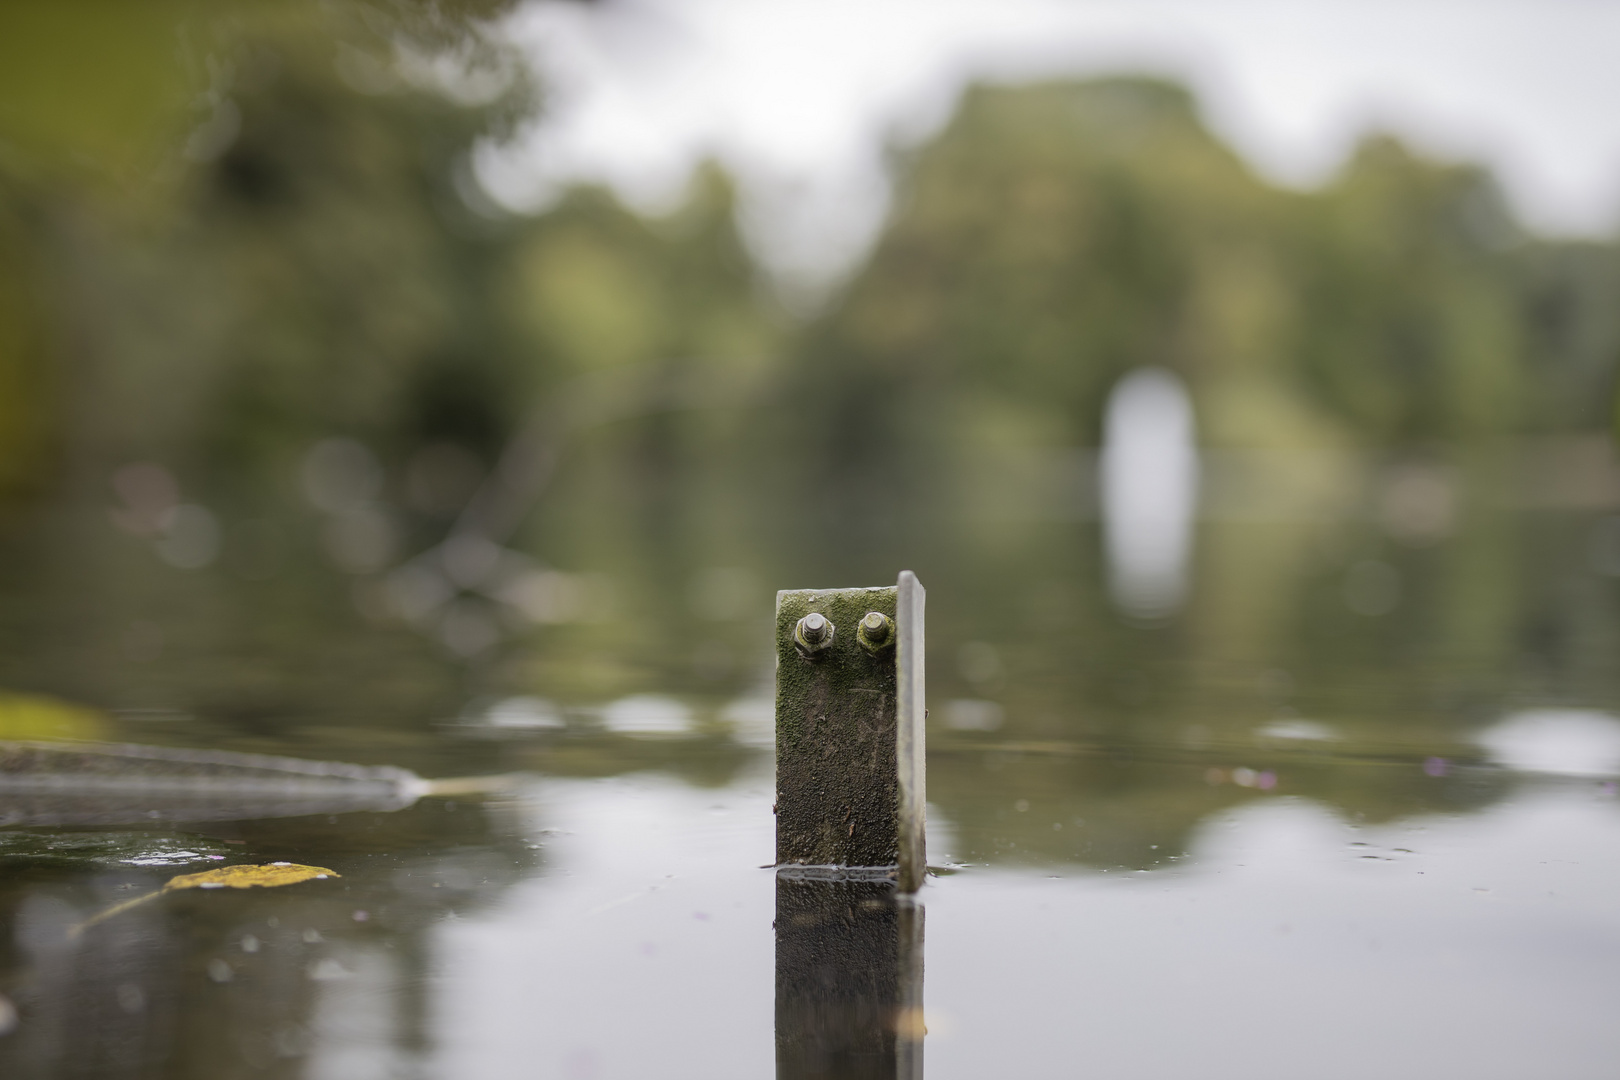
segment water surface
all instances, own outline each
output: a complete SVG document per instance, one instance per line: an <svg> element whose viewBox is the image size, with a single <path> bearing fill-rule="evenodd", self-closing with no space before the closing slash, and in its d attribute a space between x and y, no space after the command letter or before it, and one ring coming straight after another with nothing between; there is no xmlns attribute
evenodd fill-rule
<svg viewBox="0 0 1620 1080"><path fill-rule="evenodd" d="M1352 583L1366 546L1289 540L1291 526L1201 526L1189 605L1177 617L1139 626L1113 612L1089 523L1030 525L1014 538L921 549L930 597L930 861L937 870L924 889L923 1068L928 1076L1601 1076L1613 1071L1620 883L1620 724L1611 662L1614 586L1589 555L1603 518L1509 514L1439 548L1375 552L1400 577L1401 602L1384 616L1357 612ZM778 581L779 566L715 568L698 559L667 561L664 586L621 588L616 608L599 619L509 630L470 660L407 623L369 614L360 582L295 555L271 581L233 573L228 555L196 573L171 568L86 515L61 511L12 531L0 671L6 688L85 706L55 717L79 737L407 767L425 776L512 775L505 789L378 810L243 820L10 830L0 837L0 993L6 1001L0 1059L7 1077L750 1077L790 1072L778 1054L770 712L770 585L856 584L878 572L852 561L835 581ZM273 860L329 867L341 877L273 889L172 893L71 935L74 925L181 872ZM1293 554L1252 570L1260 595L1231 595L1242 546ZM717 581L753 582L739 607L708 608ZM682 613L675 645L647 629L667 612ZM606 561L589 570L625 582L633 572Z"/></svg>

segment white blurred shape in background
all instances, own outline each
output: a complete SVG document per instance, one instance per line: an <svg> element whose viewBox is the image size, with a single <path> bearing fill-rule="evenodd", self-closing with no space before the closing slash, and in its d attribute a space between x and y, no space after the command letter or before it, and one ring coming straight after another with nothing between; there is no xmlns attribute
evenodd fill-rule
<svg viewBox="0 0 1620 1080"><path fill-rule="evenodd" d="M676 699L662 695L638 694L615 700L601 709L602 724L607 730L617 734L640 735L666 735L685 734L690 731L693 717L691 709Z"/></svg>
<svg viewBox="0 0 1620 1080"><path fill-rule="evenodd" d="M217 518L210 510L195 504L181 503L167 517L164 533L153 544L160 558L170 565L180 569L200 569L212 564L218 555L221 537Z"/></svg>
<svg viewBox="0 0 1620 1080"><path fill-rule="evenodd" d="M498 701L489 708L483 719L488 728L506 731L559 730L567 726L560 709L550 701L532 696L515 696Z"/></svg>
<svg viewBox="0 0 1620 1080"><path fill-rule="evenodd" d="M376 498L381 490L383 482L382 467L369 448L355 440L347 438L327 438L316 443L306 455L301 474L305 494L312 505L328 513L341 514Z"/></svg>
<svg viewBox="0 0 1620 1080"><path fill-rule="evenodd" d="M1599 710L1556 708L1541 708L1514 713L1480 734L1477 740L1494 762L1517 771L1580 777L1600 777L1620 775L1620 719Z"/></svg>
<svg viewBox="0 0 1620 1080"><path fill-rule="evenodd" d="M1100 474L1105 543L1111 595L1117 607L1130 618L1149 621L1163 619L1179 609L1186 594L1198 484L1199 465L1192 406L1180 378L1160 368L1142 368L1127 375L1114 387L1106 410Z"/></svg>

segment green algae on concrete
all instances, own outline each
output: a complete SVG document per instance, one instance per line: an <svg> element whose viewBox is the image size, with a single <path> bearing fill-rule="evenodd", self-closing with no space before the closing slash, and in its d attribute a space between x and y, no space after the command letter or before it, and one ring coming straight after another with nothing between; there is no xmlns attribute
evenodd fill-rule
<svg viewBox="0 0 1620 1080"><path fill-rule="evenodd" d="M908 571L898 587L781 591L777 603L777 865L895 869L902 890L913 891L921 883L924 855L922 841L922 730L921 643L922 588ZM896 622L893 645L875 650L863 648L856 629L863 617L873 610ZM795 642L794 629L810 613L821 613L834 626L830 645L811 653Z"/></svg>

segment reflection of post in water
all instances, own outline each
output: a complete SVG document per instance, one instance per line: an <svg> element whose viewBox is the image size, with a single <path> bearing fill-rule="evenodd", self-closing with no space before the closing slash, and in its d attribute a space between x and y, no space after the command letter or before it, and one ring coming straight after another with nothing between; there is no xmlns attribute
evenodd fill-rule
<svg viewBox="0 0 1620 1080"><path fill-rule="evenodd" d="M900 894L893 879L814 876L788 871L777 877L775 1022L778 1080L819 1077L920 1079L923 1074L923 908L909 896Z"/></svg>

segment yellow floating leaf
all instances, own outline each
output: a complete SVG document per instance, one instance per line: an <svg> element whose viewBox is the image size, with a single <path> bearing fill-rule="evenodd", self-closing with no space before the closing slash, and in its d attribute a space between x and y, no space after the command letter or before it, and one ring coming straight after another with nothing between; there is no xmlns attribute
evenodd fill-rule
<svg viewBox="0 0 1620 1080"><path fill-rule="evenodd" d="M107 737L111 729L105 714L95 709L43 695L23 694L0 692L0 739L15 740L43 739L93 740Z"/></svg>
<svg viewBox="0 0 1620 1080"><path fill-rule="evenodd" d="M159 890L132 898L105 909L69 929L68 936L76 939L85 930L113 916L155 899L171 891L186 889L201 889L275 887L313 880L341 877L331 869L283 862L260 865L237 865L173 877Z"/></svg>
<svg viewBox="0 0 1620 1080"><path fill-rule="evenodd" d="M182 889L194 889L276 887L311 880L322 880L341 876L329 869L285 862L275 862L261 865L234 865L197 873L180 875L170 879L163 887L164 892Z"/></svg>

